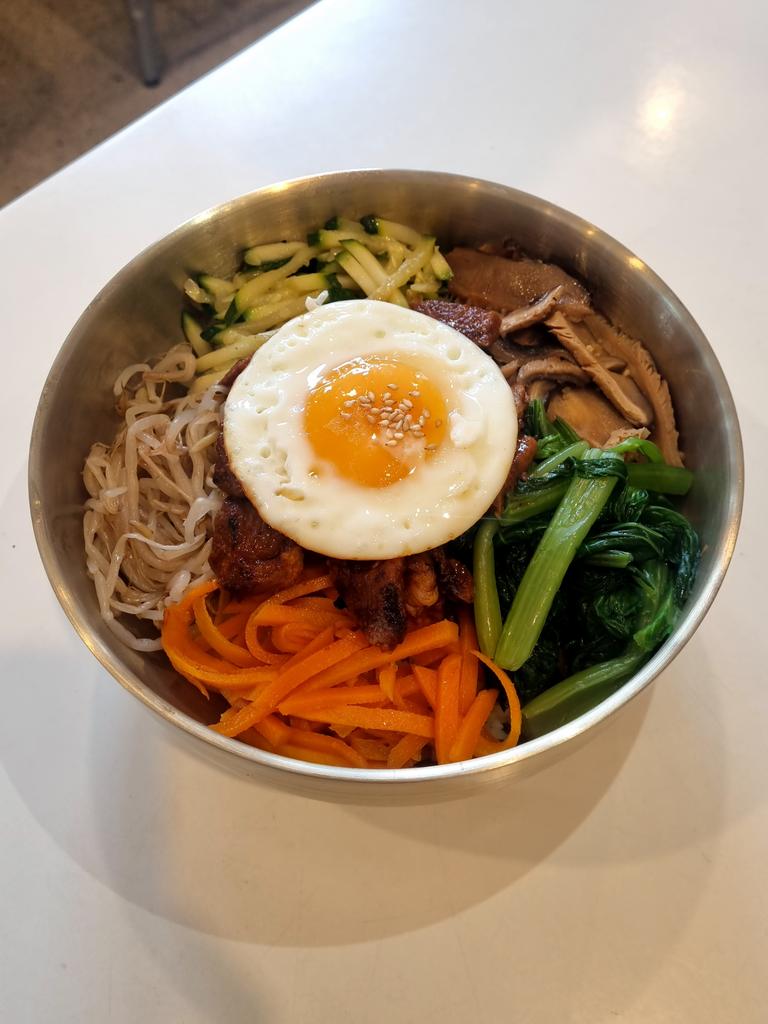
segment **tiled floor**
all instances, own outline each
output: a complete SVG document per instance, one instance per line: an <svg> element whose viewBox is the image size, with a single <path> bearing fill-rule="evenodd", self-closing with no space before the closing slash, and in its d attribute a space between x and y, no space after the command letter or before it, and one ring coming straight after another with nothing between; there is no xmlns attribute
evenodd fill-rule
<svg viewBox="0 0 768 1024"><path fill-rule="evenodd" d="M0 0L0 207L309 5L309 0L154 0L156 29L166 64L160 84L148 89L140 79L134 33L124 0Z"/></svg>

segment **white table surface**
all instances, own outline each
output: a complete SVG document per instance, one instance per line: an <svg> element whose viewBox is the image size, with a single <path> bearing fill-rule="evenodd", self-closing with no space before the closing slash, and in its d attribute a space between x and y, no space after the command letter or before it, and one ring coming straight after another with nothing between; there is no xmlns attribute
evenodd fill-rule
<svg viewBox="0 0 768 1024"><path fill-rule="evenodd" d="M0 1018L10 1024L84 1022L462 1022L708 1022L750 1024L768 1020L766 968L768 825L765 802L767 711L766 543L765 264L768 7L759 2L519 3L450 0L326 0L0 212L0 292L3 302L2 488L0 492L0 672L4 696L0 730L0 907ZM98 666L65 621L39 565L26 507L26 450L34 409L47 369L68 329L91 297L130 257L193 213L260 185L321 170L378 165L452 170L497 180L543 195L602 226L648 261L686 302L711 340L734 390L746 441L748 497L738 550L721 594L698 634L660 680L584 750L528 781L465 802L424 808L354 809L287 797L219 772L186 751Z"/></svg>

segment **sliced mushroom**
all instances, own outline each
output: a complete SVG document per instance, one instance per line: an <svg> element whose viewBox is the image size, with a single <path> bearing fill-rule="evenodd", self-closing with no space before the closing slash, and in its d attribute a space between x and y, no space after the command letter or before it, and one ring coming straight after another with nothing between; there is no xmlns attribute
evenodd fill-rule
<svg viewBox="0 0 768 1024"><path fill-rule="evenodd" d="M633 379L652 407L654 426L651 438L659 447L667 463L677 466L683 466L683 457L678 444L678 434L668 385L659 375L652 357L641 343L617 331L601 316L593 314L586 318L585 325L592 336L611 354L625 361Z"/></svg>
<svg viewBox="0 0 768 1024"><path fill-rule="evenodd" d="M563 285L559 285L542 296L538 301L508 313L502 318L500 330L501 335L505 336L532 326L544 320L556 310L564 289ZM589 307L584 307L586 312L590 312Z"/></svg>
<svg viewBox="0 0 768 1024"><path fill-rule="evenodd" d="M515 332L508 340L519 346L530 348L550 344L551 339L547 330L543 322Z"/></svg>
<svg viewBox="0 0 768 1024"><path fill-rule="evenodd" d="M605 447L611 437L621 430L632 430L631 426L601 394L592 388L567 387L552 396L547 407L548 416L553 419L560 416L583 438L596 447Z"/></svg>
<svg viewBox="0 0 768 1024"><path fill-rule="evenodd" d="M522 428L523 422L529 401L529 392L525 385L514 382L510 382L518 418L518 433L522 432Z"/></svg>
<svg viewBox="0 0 768 1024"><path fill-rule="evenodd" d="M548 360L553 358L568 361L575 369L577 365L570 355L560 347L552 344L537 345L533 347L524 347L508 342L497 342L491 352L495 359L502 367L502 371L507 378L514 377L522 366L532 361ZM551 340L551 336L545 332L545 340Z"/></svg>
<svg viewBox="0 0 768 1024"><path fill-rule="evenodd" d="M555 312L546 321L547 325L565 348L577 361L620 413L630 424L638 427L650 425L653 418L653 409L631 378L606 370L596 358L590 348L594 343L594 339L590 331L581 325L570 322L559 312Z"/></svg>
<svg viewBox="0 0 768 1024"><path fill-rule="evenodd" d="M626 363L620 359L613 356L601 349L597 352L594 352L595 357L602 367L609 372L624 373L626 370Z"/></svg>
<svg viewBox="0 0 768 1024"><path fill-rule="evenodd" d="M516 379L521 383L526 383L538 379L544 379L564 383L587 384L590 379L588 374L571 360L552 355L547 357L527 360L520 368Z"/></svg>
<svg viewBox="0 0 768 1024"><path fill-rule="evenodd" d="M508 360L505 356L511 349L515 351L519 348L537 348L543 346L551 346L551 336L542 322L518 331L504 339L500 337L489 350L497 361L503 364Z"/></svg>
<svg viewBox="0 0 768 1024"><path fill-rule="evenodd" d="M546 403L551 393L557 386L557 382L550 379L537 379L531 383L528 389L528 393L529 401L538 400Z"/></svg>

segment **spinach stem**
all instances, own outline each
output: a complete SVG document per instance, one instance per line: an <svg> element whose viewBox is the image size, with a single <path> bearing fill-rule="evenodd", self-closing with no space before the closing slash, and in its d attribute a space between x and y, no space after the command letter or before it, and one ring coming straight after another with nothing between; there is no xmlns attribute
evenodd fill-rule
<svg viewBox="0 0 768 1024"><path fill-rule="evenodd" d="M495 570L494 539L499 525L497 519L483 521L476 533L473 550L474 600L475 625L482 654L492 657L496 647L502 624Z"/></svg>
<svg viewBox="0 0 768 1024"><path fill-rule="evenodd" d="M687 494L693 482L693 473L685 468L656 463L627 463L628 482L636 487L646 490L664 494L681 495Z"/></svg>
<svg viewBox="0 0 768 1024"><path fill-rule="evenodd" d="M573 477L526 569L501 632L494 656L495 662L504 669L517 670L529 657L542 631L555 596L578 548L586 536L608 499L617 481L615 476L593 478ZM584 461L597 461L606 454L600 449L590 449L584 456Z"/></svg>
<svg viewBox="0 0 768 1024"><path fill-rule="evenodd" d="M569 458L581 459L589 447L587 442L579 441L565 447L559 452L547 459L541 462L528 474L529 478L537 479L544 476L560 465Z"/></svg>
<svg viewBox="0 0 768 1024"><path fill-rule="evenodd" d="M522 710L523 722L523 734L526 739L538 737L559 727L590 710L616 690L620 684L627 680L648 656L635 648L615 658L592 666L572 675L546 690L525 705Z"/></svg>
<svg viewBox="0 0 768 1024"><path fill-rule="evenodd" d="M538 490L527 493L513 495L509 500L501 518L501 526L515 525L556 507L568 490L570 480L562 479Z"/></svg>

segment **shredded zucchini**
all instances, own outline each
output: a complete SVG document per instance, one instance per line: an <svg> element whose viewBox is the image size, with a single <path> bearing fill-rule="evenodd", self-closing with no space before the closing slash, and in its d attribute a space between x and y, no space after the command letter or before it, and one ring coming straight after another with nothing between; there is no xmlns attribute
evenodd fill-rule
<svg viewBox="0 0 768 1024"><path fill-rule="evenodd" d="M402 305L437 296L452 272L432 238L407 225L370 215L355 221L338 215L307 235L307 241L287 240L254 245L244 250L240 269L229 278L207 274L185 280L184 291L199 310L196 316L185 310L182 319L183 331L197 358L194 391L213 385L235 361L257 350L272 332L307 309L307 299L330 302L365 296Z"/></svg>

